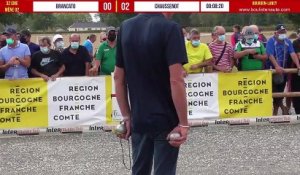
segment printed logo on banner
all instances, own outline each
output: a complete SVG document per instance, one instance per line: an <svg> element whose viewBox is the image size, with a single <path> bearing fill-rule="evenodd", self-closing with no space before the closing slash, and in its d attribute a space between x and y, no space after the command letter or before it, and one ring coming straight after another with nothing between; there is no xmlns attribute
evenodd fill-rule
<svg viewBox="0 0 300 175"><path fill-rule="evenodd" d="M0 101L0 128L26 128L47 127L48 125L47 92L47 87L46 82L41 79L25 79L23 80L0 80L0 90L1 94Z"/></svg>
<svg viewBox="0 0 300 175"><path fill-rule="evenodd" d="M267 116L272 116L272 90L271 71L246 71L248 72L226 73L219 73L219 94L220 112L221 118L237 118L244 117Z"/></svg>
<svg viewBox="0 0 300 175"><path fill-rule="evenodd" d="M210 73L208 74L199 74L189 75L185 80L185 84L187 96L188 110L188 118L191 119L201 119L218 118L219 114L218 91L218 74L214 73Z"/></svg>
<svg viewBox="0 0 300 175"><path fill-rule="evenodd" d="M75 77L71 77L69 78L61 78L54 81L48 82L49 118L49 127L58 127L81 126L88 126L98 124L105 122L106 114L106 96L105 89L106 81L105 77L87 77L83 78Z"/></svg>

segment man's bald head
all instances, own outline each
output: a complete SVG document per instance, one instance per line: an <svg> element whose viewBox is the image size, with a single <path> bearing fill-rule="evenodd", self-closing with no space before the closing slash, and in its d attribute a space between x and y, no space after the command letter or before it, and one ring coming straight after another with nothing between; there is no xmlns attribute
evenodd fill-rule
<svg viewBox="0 0 300 175"><path fill-rule="evenodd" d="M217 35L222 35L226 33L224 32L226 32L224 27L222 26L215 26L214 29L214 33L219 34Z"/></svg>
<svg viewBox="0 0 300 175"><path fill-rule="evenodd" d="M80 36L81 35L75 33L71 34L71 35L69 39L70 42L80 42Z"/></svg>
<svg viewBox="0 0 300 175"><path fill-rule="evenodd" d="M254 33L255 34L259 34L259 29L257 25L251 25L248 27L251 27Z"/></svg>

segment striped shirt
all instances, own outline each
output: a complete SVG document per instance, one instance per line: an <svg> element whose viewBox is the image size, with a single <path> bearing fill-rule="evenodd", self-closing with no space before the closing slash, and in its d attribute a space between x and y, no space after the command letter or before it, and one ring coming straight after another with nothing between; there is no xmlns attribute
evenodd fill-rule
<svg viewBox="0 0 300 175"><path fill-rule="evenodd" d="M233 49L231 45L232 44L227 43L224 53L222 57L218 63L217 66L223 67L227 70L231 70L231 60L233 57L233 53L234 55ZM217 60L218 60L223 50L225 43L223 43L213 42L209 44L209 47L213 56L213 64L216 64Z"/></svg>

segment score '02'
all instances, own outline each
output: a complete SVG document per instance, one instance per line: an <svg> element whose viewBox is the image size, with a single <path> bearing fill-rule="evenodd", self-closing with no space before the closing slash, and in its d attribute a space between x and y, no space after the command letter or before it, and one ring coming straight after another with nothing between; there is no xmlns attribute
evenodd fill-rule
<svg viewBox="0 0 300 175"><path fill-rule="evenodd" d="M130 8L130 3L128 2L122 2L121 5L121 10L124 11L130 11L129 6Z"/></svg>

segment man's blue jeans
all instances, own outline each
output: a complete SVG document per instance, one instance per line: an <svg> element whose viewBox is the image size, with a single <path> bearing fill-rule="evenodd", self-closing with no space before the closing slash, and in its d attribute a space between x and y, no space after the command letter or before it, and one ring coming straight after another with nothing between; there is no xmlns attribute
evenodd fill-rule
<svg viewBox="0 0 300 175"><path fill-rule="evenodd" d="M165 132L161 133L148 133L144 134L134 133L131 134L132 140L133 160L132 175L150 175L152 169L153 161L154 159L154 175L175 175L176 173L177 157L178 159L179 148L172 147L168 142L166 138L169 132Z"/></svg>

